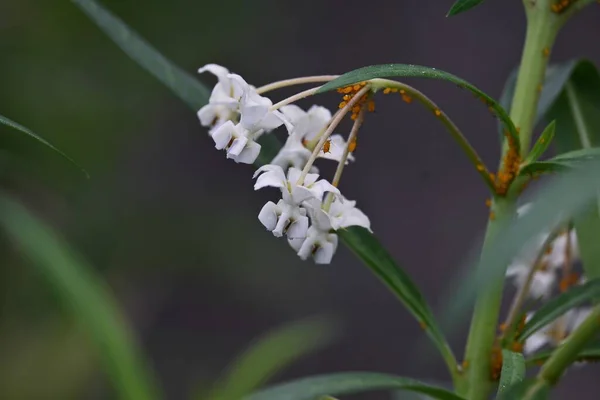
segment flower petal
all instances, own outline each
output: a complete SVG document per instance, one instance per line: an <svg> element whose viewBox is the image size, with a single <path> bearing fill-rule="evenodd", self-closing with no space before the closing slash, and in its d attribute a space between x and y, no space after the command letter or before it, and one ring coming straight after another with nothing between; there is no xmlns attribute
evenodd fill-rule
<svg viewBox="0 0 600 400"><path fill-rule="evenodd" d="M237 156L239 156L246 146L248 142L248 138L244 136L237 136L233 141L227 152L227 157L229 158L233 158Z"/></svg>
<svg viewBox="0 0 600 400"><path fill-rule="evenodd" d="M215 147L220 150L226 148L232 138L235 131L235 126L232 121L227 121L217 128L211 135L215 143Z"/></svg>
<svg viewBox="0 0 600 400"><path fill-rule="evenodd" d="M249 141L244 148L241 153L237 156L231 157L237 163L249 164L253 164L256 160L261 150L261 145L253 141Z"/></svg>
<svg viewBox="0 0 600 400"><path fill-rule="evenodd" d="M254 173L253 178L255 178L260 175L255 183L254 188L256 190L269 186L271 187L286 188L286 179L283 171L281 167L277 165L268 164L261 167Z"/></svg>
<svg viewBox="0 0 600 400"><path fill-rule="evenodd" d="M304 216L298 216L295 220L289 227L286 233L287 237L292 240L301 239L305 239L309 225L309 221L308 217Z"/></svg>
<svg viewBox="0 0 600 400"><path fill-rule="evenodd" d="M263 224L268 231L273 231L275 228L277 223L278 217L281 213L280 208L276 204L269 200L262 208L258 216L259 221Z"/></svg>

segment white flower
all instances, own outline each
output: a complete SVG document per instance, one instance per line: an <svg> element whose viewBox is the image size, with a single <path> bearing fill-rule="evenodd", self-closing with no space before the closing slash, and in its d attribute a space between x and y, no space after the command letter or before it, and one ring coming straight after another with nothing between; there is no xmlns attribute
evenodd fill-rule
<svg viewBox="0 0 600 400"><path fill-rule="evenodd" d="M240 99L239 109L241 114L240 123L244 128L253 132L261 132L270 131L282 125L285 119L282 113L276 110L271 112L269 108L273 105L271 100L266 97L259 95L241 76L234 74L229 74L228 77L231 81L232 85L235 89L236 93L240 91L243 93Z"/></svg>
<svg viewBox="0 0 600 400"><path fill-rule="evenodd" d="M280 188L282 194L282 198L286 203L294 205L299 205L304 201L313 198L321 200L326 192L333 192L336 196L340 194L339 190L324 179L318 180L319 174L307 174L302 185L298 185L298 179L301 174L301 170L293 167L289 168L287 179L282 168L278 165L268 164L258 169L254 174L253 178L258 177L254 187L255 190L270 186Z"/></svg>
<svg viewBox="0 0 600 400"><path fill-rule="evenodd" d="M225 149L227 153L227 158L231 158L237 163L253 164L260 152L261 146L255 142L252 132L246 129L240 124L234 125L232 121L226 121L213 131L211 135L215 143L215 147L220 150Z"/></svg>
<svg viewBox="0 0 600 400"><path fill-rule="evenodd" d="M578 261L580 257L577 236L575 230L571 230L568 237L566 232L561 234L552 242L549 254L545 255L544 258L548 263L550 265L554 267L562 266L567 262L573 263ZM569 245L569 259L567 259L567 245Z"/></svg>
<svg viewBox="0 0 600 400"><path fill-rule="evenodd" d="M295 105L287 105L280 108L281 112L285 117L294 127L292 133L296 134L302 139L309 141L315 138L320 133L325 130L330 121L332 116L330 111L325 107L313 105L308 111L304 111L299 107Z"/></svg>
<svg viewBox="0 0 600 400"><path fill-rule="evenodd" d="M352 226L361 226L372 232L369 219L360 209L356 208L356 201L351 201L339 196L333 200L328 213L332 228L336 230Z"/></svg>
<svg viewBox="0 0 600 400"><path fill-rule="evenodd" d="M292 248L297 251L298 256L303 260L305 260L312 256L316 264L329 264L337 248L338 243L338 239L337 235L326 230L322 230L314 225L309 227L306 236L305 240L287 239Z"/></svg>
<svg viewBox="0 0 600 400"><path fill-rule="evenodd" d="M270 201L263 206L258 217L260 222L277 237L281 237L285 233L289 239L302 239L306 237L309 223L305 209L295 205L289 204L281 200L276 204Z"/></svg>
<svg viewBox="0 0 600 400"><path fill-rule="evenodd" d="M557 280L557 276L555 270L547 267L546 269L538 269L533 276L529 292L530 297L537 299L541 298L546 299L552 294L552 290ZM515 284L519 289L524 285L532 267L532 264L522 263L513 263L507 268L506 276L514 278Z"/></svg>
<svg viewBox="0 0 600 400"><path fill-rule="evenodd" d="M525 354L530 354L538 350L546 345L557 346L563 342L568 334L574 331L587 317L591 311L588 307L583 309L571 309L561 316L549 324L543 327L525 340L524 351ZM530 312L527 316L527 320L531 319L532 315Z"/></svg>
<svg viewBox="0 0 600 400"><path fill-rule="evenodd" d="M325 153L322 148L318 156L321 158L332 160L339 162L341 162L341 159L347 144L343 137L340 134L330 135L329 142L329 151ZM350 153L349 152L346 162L347 165L349 161L354 161L354 156Z"/></svg>
<svg viewBox="0 0 600 400"><path fill-rule="evenodd" d="M225 68L216 64L207 64L198 70L199 73L210 72L218 78L218 82L213 89L208 103L197 112L202 126L215 128L228 121L236 119L239 111L239 103L243 94L242 88L233 84L229 75L229 71Z"/></svg>
<svg viewBox="0 0 600 400"><path fill-rule="evenodd" d="M311 155L311 151L306 148L302 143L302 139L295 133L291 133L288 137L284 145L279 152L271 162L271 164L278 165L285 169L292 167L299 169L303 169ZM315 166L311 172L318 173Z"/></svg>

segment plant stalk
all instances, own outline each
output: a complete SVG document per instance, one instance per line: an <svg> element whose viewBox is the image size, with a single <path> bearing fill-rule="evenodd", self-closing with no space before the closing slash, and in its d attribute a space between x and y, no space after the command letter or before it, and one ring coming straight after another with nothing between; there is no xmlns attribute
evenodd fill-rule
<svg viewBox="0 0 600 400"><path fill-rule="evenodd" d="M534 1L524 0L527 19L527 32L513 100L510 115L515 125L519 129L521 157L525 157L528 153L537 110L537 105L543 82L550 52L557 33L562 24L559 17L551 12L551 0L540 0ZM487 400L493 387L491 368L492 349L495 341L506 271L495 272L497 276L485 278L490 283L478 293L468 338L465 355L467 382L466 388L459 388L469 400ZM515 197L511 195L505 198L497 197L491 206L496 218L489 220L482 250L482 259L495 240L502 240L497 237L498 230L515 215ZM477 274L489 275L486 265L479 265ZM508 145L505 140L504 152L508 151Z"/></svg>

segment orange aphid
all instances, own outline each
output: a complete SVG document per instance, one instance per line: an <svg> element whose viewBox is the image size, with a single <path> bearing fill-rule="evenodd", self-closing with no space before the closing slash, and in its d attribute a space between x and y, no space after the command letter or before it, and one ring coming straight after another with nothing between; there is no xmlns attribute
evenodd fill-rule
<svg viewBox="0 0 600 400"><path fill-rule="evenodd" d="M546 47L543 49L543 53L544 57L548 57L550 54L550 49L547 47Z"/></svg>
<svg viewBox="0 0 600 400"><path fill-rule="evenodd" d="M323 147L323 151L324 153L328 153L330 152L331 140L332 139L328 139L324 144Z"/></svg>
<svg viewBox="0 0 600 400"><path fill-rule="evenodd" d="M437 109L435 109L434 112L437 117L441 116L441 110Z"/></svg>
<svg viewBox="0 0 600 400"><path fill-rule="evenodd" d="M373 100L369 100L368 105L368 111L370 112L374 112L375 110L375 102Z"/></svg>
<svg viewBox="0 0 600 400"><path fill-rule="evenodd" d="M407 103L410 104L412 101L413 100L412 97L406 94L402 94L402 100Z"/></svg>
<svg viewBox="0 0 600 400"><path fill-rule="evenodd" d="M489 215L489 219L492 221L494 221L496 217L495 218L495 214L492 210Z"/></svg>
<svg viewBox="0 0 600 400"><path fill-rule="evenodd" d="M419 321L419 326L420 326L422 330L426 330L427 328L427 326L425 322L421 321Z"/></svg>
<svg viewBox="0 0 600 400"><path fill-rule="evenodd" d="M560 291L563 292L567 291L570 287L574 286L579 280L579 274L575 273L570 273L563 277L560 282L559 287Z"/></svg>
<svg viewBox="0 0 600 400"><path fill-rule="evenodd" d="M357 144L357 141L355 136L350 142L348 145L348 151L350 152L354 152L356 148Z"/></svg>
<svg viewBox="0 0 600 400"><path fill-rule="evenodd" d="M389 94L391 92L391 88L385 88L383 92L385 94Z"/></svg>
<svg viewBox="0 0 600 400"><path fill-rule="evenodd" d="M491 207L492 203L491 198L490 200L489 198L485 200L485 203L488 208Z"/></svg>

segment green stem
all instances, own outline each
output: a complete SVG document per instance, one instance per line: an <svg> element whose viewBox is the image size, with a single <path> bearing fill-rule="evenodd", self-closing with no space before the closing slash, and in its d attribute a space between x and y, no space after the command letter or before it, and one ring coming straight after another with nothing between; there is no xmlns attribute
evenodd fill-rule
<svg viewBox="0 0 600 400"><path fill-rule="evenodd" d="M562 20L551 11L551 0L524 1L527 17L527 32L510 115L513 121L520 131L520 140L521 156L525 157L529 149L537 108L540 89L544 78L550 51ZM467 375L468 385L460 391L470 400L484 400L488 398L493 386L491 375L491 357L495 339L504 284L505 270L495 272L493 279L486 277L490 283L478 293L466 347L465 360L468 366ZM513 195L506 198L498 198L494 201L493 208L495 219L489 221L482 250L482 258L497 238L497 234L502 224L508 223L515 211L515 199ZM485 265L479 265L478 274L486 275L490 273ZM504 153L509 149L505 142Z"/></svg>
<svg viewBox="0 0 600 400"><path fill-rule="evenodd" d="M565 342L557 348L543 366L540 371L536 379L537 381L529 390L523 400L535 399L538 391L548 386L552 386L557 382L564 372L572 363L576 361L580 352L598 332L600 328L598 321L600 318L600 306L596 306L584 321L573 333L569 335Z"/></svg>
<svg viewBox="0 0 600 400"><path fill-rule="evenodd" d="M552 0L539 0L535 2L524 0L527 17L527 32L510 115L512 120L520 131L520 141L522 152L521 157L525 157L529 150L537 109L537 105L544 80L546 68L556 35L563 21L561 17L551 11Z"/></svg>
<svg viewBox="0 0 600 400"><path fill-rule="evenodd" d="M491 355L496 333L502 295L505 271L496 271L494 277L484 277L491 283L486 288L478 293L477 299L469 333L465 355L465 360L467 367L466 371L468 383L461 394L466 395L469 400L482 400L487 399L492 388L491 373ZM503 225L511 219L515 212L515 202L505 198L496 198L491 208L496 218L489 220L483 245L481 258L484 258L494 242ZM489 274L484 265L480 265L477 274Z"/></svg>

